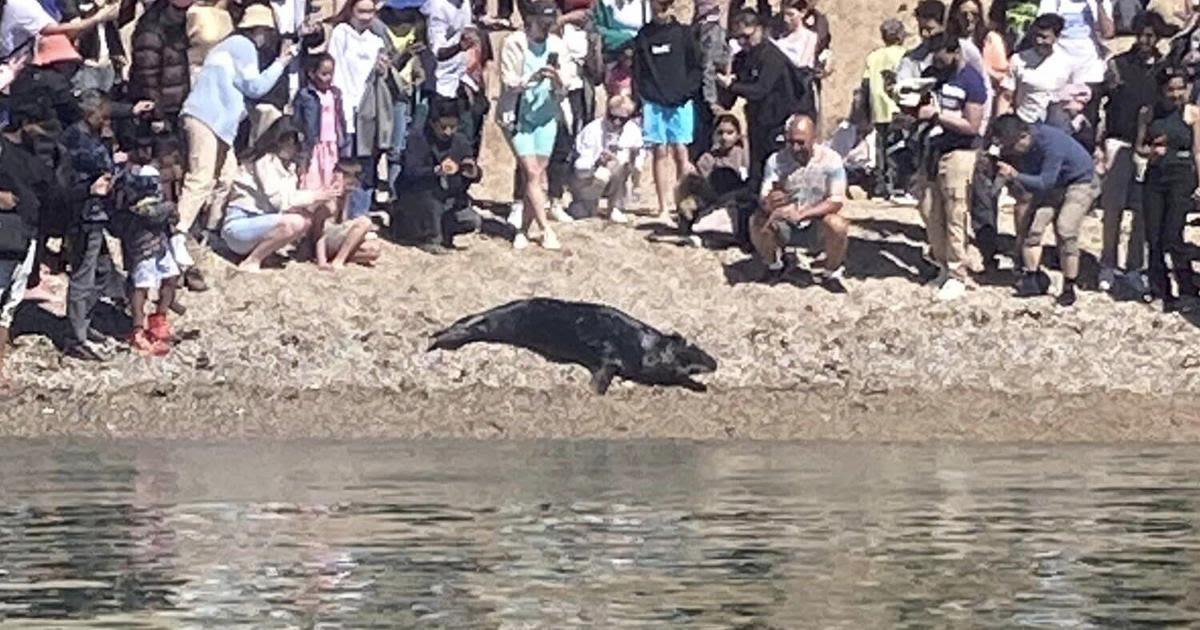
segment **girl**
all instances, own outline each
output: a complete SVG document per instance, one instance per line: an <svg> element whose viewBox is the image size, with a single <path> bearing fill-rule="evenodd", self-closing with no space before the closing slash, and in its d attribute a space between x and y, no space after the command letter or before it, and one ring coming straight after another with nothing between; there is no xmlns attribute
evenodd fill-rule
<svg viewBox="0 0 1200 630"><path fill-rule="evenodd" d="M334 187L335 171L345 138L345 124L341 91L332 84L336 63L330 54L319 55L307 73L308 82L296 95L293 106L295 121L303 133L299 166L302 185L306 190L318 190Z"/></svg>
<svg viewBox="0 0 1200 630"><path fill-rule="evenodd" d="M330 217L326 207L320 208L314 217L312 237L315 243L315 252L318 268L324 271L332 271L343 268L348 261L371 267L380 255L379 241L373 238L376 228L371 219L365 215L350 219L348 199L344 196L336 202L339 210L334 217ZM345 161L336 164L335 189L344 189L343 182L355 180L360 173L360 165L352 161Z"/></svg>
<svg viewBox="0 0 1200 630"><path fill-rule="evenodd" d="M741 124L737 118L729 113L717 116L712 150L701 156L697 163L697 173L685 178L679 189L680 229L685 236L690 236L692 227L700 218L712 211L723 207L727 209L734 220L733 224L735 237L745 236L750 214L754 208L754 196L747 187L749 156L744 144ZM746 208L751 212L741 212Z"/></svg>
<svg viewBox="0 0 1200 630"><path fill-rule="evenodd" d="M512 34L505 41L501 57L501 78L506 95L501 96L507 105L500 108L501 121L510 131L511 144L525 183L522 225L514 241L514 248L519 250L529 246L528 232L534 217L542 231L542 247L552 250L560 249L561 245L546 216L547 194L547 169L557 136L559 115L570 115L560 109L573 74L574 63L559 64L570 55L561 39L550 33L557 17L557 10L553 4L539 2L530 9L525 31ZM507 111L515 106L515 112Z"/></svg>
<svg viewBox="0 0 1200 630"><path fill-rule="evenodd" d="M363 185L352 197L352 213L357 214L365 213L371 205L377 170L376 158L378 142L371 135L372 129L360 128L360 112L376 90L371 89L377 71L385 71L391 62L385 53L386 42L370 28L378 13L374 0L351 0L330 20L336 24L331 33L327 52L335 61L332 85L339 89L343 98L343 119L348 145L341 156L358 159L363 165Z"/></svg>
<svg viewBox="0 0 1200 630"><path fill-rule="evenodd" d="M1145 107L1139 112L1138 153L1149 160L1144 183L1144 205L1146 233L1150 253L1149 268L1150 292L1142 297L1148 302L1157 297L1162 299L1164 311L1175 310L1180 297L1197 295L1189 250L1184 242L1183 235L1187 215L1200 197L1197 174L1200 169L1200 117L1193 106L1188 105L1188 86L1184 69L1168 65L1159 72L1160 102L1155 108ZM1179 296L1172 295L1166 258L1170 255Z"/></svg>
<svg viewBox="0 0 1200 630"><path fill-rule="evenodd" d="M269 127L249 154L244 156L231 192L227 211L222 228L222 236L229 249L246 258L237 266L240 271L259 273L263 259L287 245L298 241L311 231L314 215L324 217L319 212L342 195L342 190L336 186L315 191L302 190L292 162L300 154L300 132L288 118L282 118Z"/></svg>

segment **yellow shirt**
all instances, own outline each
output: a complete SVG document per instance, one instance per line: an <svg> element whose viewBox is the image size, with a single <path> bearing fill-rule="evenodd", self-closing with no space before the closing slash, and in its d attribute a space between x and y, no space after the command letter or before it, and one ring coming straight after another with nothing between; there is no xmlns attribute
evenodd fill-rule
<svg viewBox="0 0 1200 630"><path fill-rule="evenodd" d="M872 121L876 124L883 124L891 122L895 114L899 113L899 108L888 93L885 86L884 71L894 72L901 59L906 51L903 46L897 45L880 48L873 51L866 58L866 67L862 78L867 81L870 94Z"/></svg>
<svg viewBox="0 0 1200 630"><path fill-rule="evenodd" d="M416 41L416 29L411 30L407 35L399 35L389 28L387 32L397 53L403 52L409 46ZM411 84L413 75L413 68L418 59L413 56L405 66L398 71L402 80Z"/></svg>

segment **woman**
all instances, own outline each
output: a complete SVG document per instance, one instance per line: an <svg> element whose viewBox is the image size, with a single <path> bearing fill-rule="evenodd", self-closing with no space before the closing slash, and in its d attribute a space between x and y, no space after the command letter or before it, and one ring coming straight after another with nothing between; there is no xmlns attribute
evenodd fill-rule
<svg viewBox="0 0 1200 630"><path fill-rule="evenodd" d="M999 90L999 86L1008 72L1009 29L1007 20L1008 6L1008 0L992 0L987 12L986 31L983 37L982 48L985 69L994 89Z"/></svg>
<svg viewBox="0 0 1200 630"><path fill-rule="evenodd" d="M374 0L350 0L330 21L336 24L331 33L327 52L335 61L333 84L342 94L344 127L349 147L343 157L355 158L362 164L363 174L362 188L352 196L352 215L360 215L369 209L372 193L375 187L376 161L381 149L390 145L391 125L392 105L390 97L384 109L380 109L376 101L380 93L375 84L381 73L387 72L390 62L386 54L387 42L371 27L378 11ZM387 139L383 143L377 133L380 126L387 126ZM387 115L373 116L369 114L385 111Z"/></svg>
<svg viewBox="0 0 1200 630"><path fill-rule="evenodd" d="M501 55L501 78L504 92L498 107L501 125L508 131L511 143L524 183L524 210L520 229L514 240L514 248L519 250L529 246L528 232L534 217L542 231L542 247L551 250L561 249L559 240L547 220L547 169L557 136L559 117L571 115L561 105L566 96L566 87L573 80L574 64L561 62L567 59L569 52L560 38L549 33L557 19L557 9L552 3L538 2L530 10L525 31L514 33L506 38Z"/></svg>
<svg viewBox="0 0 1200 630"><path fill-rule="evenodd" d="M780 37L773 39L775 44L797 68L812 70L816 67L816 59L818 40L818 34L805 25L805 17L809 9L809 0L786 0L781 13L783 32Z"/></svg>
<svg viewBox="0 0 1200 630"><path fill-rule="evenodd" d="M221 231L224 242L235 253L245 257L238 266L239 270L252 273L259 272L264 259L287 245L298 241L311 231L315 217L322 220L331 212L328 206L341 196L341 189L333 188L314 191L302 190L293 162L300 152L300 134L296 126L286 117L275 122L261 137L249 154L244 157L230 195L229 204Z"/></svg>
<svg viewBox="0 0 1200 630"><path fill-rule="evenodd" d="M1188 86L1185 71L1178 66L1166 66L1160 72L1158 78L1161 99L1156 107L1145 107L1139 112L1138 153L1149 160L1145 176L1143 208L1150 254L1149 273L1150 293L1142 297L1147 303L1156 297L1163 299L1164 312L1174 310L1180 297L1197 295L1198 289L1194 282L1191 257L1183 238L1187 215L1200 197L1197 174L1200 169L1200 117L1193 106L1188 105ZM1178 290L1178 296L1172 295L1166 259L1167 254L1170 258Z"/></svg>

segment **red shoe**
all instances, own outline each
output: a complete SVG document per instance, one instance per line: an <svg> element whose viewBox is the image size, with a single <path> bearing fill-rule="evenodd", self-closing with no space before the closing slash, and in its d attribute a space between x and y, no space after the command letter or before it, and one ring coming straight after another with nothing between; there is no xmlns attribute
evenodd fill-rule
<svg viewBox="0 0 1200 630"><path fill-rule="evenodd" d="M175 342L176 340L173 330L167 320L167 314L154 313L148 316L148 320L147 333L150 338L168 344Z"/></svg>
<svg viewBox="0 0 1200 630"><path fill-rule="evenodd" d="M169 346L164 342L154 338L144 328L135 328L129 337L128 341L132 349L140 354L154 356L164 356L169 353Z"/></svg>

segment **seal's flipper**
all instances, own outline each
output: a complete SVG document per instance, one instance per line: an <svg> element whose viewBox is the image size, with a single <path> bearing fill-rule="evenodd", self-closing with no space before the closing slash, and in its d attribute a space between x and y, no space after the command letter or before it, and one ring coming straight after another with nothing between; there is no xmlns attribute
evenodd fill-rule
<svg viewBox="0 0 1200 630"><path fill-rule="evenodd" d="M618 371L618 366L611 363L605 363L600 367L592 371L591 386L594 392L599 395L604 395L607 391Z"/></svg>
<svg viewBox="0 0 1200 630"><path fill-rule="evenodd" d="M678 384L681 386L691 391L698 392L707 392L707 386L704 384L689 378L685 378Z"/></svg>

